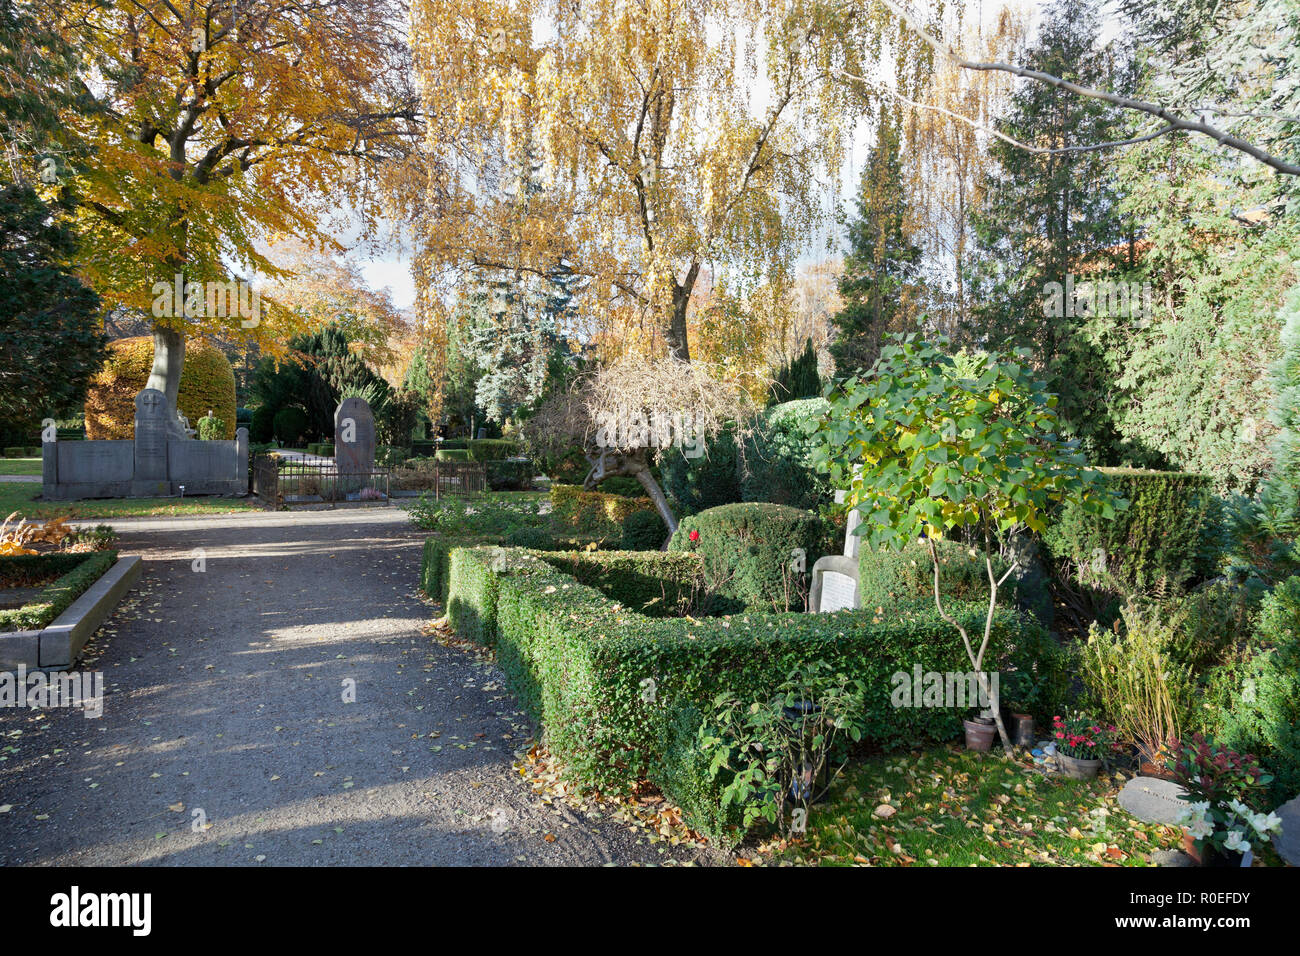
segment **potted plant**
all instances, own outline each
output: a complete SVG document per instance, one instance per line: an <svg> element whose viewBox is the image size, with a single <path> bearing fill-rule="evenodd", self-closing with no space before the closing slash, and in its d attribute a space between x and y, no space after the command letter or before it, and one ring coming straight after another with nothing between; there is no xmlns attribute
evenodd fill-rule
<svg viewBox="0 0 1300 956"><path fill-rule="evenodd" d="M987 711L981 711L980 715L973 719L963 719L963 725L965 736L965 743L968 750L979 751L990 751L998 732L996 723Z"/></svg>
<svg viewBox="0 0 1300 956"><path fill-rule="evenodd" d="M1177 756L1170 761L1174 780L1185 789L1179 798L1189 803L1178 819L1185 829L1184 846L1204 867L1242 866L1245 854L1256 844L1269 842L1270 834L1280 833L1281 819L1274 813L1258 813L1251 804L1273 778L1262 771L1255 757L1219 747L1198 734L1178 744Z"/></svg>
<svg viewBox="0 0 1300 956"><path fill-rule="evenodd" d="M1082 714L1076 714L1066 718L1053 716L1053 731L1058 769L1073 779L1088 780L1096 776L1105 758L1115 747L1113 726L1104 725Z"/></svg>

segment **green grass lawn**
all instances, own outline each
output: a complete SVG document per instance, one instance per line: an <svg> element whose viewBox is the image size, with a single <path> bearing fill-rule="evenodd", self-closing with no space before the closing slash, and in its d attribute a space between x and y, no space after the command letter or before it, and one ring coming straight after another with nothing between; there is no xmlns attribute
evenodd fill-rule
<svg viewBox="0 0 1300 956"><path fill-rule="evenodd" d="M1180 847L1181 832L1169 827L1142 823L1117 806L1116 797L1124 779L1106 774L1086 783L1041 773L1020 762L1005 762L1000 753L978 754L954 747L924 752L875 758L847 767L828 802L810 807L806 838L773 848L771 862L821 865L940 866L1001 865L1096 865L1145 866L1153 850Z"/></svg>
<svg viewBox="0 0 1300 956"><path fill-rule="evenodd" d="M38 458L24 458L18 459L0 458L0 475L42 475L42 460Z"/></svg>
<svg viewBox="0 0 1300 956"><path fill-rule="evenodd" d="M23 517L44 519L65 514L71 519L87 519L227 513L261 509L256 503L238 499L215 497L186 498L183 505L179 498L114 499L54 502L40 502L33 500L41 493L41 485L33 483L18 483L2 482L0 486L0 520L16 511Z"/></svg>

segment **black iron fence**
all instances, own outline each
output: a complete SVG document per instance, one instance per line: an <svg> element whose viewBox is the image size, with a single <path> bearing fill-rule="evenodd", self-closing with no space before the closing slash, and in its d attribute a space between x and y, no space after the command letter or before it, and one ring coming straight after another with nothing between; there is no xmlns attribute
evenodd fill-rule
<svg viewBox="0 0 1300 956"><path fill-rule="evenodd" d="M432 493L435 498L451 495L476 495L485 493L487 486L484 464L473 462L421 462L408 466L340 471L334 459L299 460L270 455L258 455L253 461L253 490L260 500L275 507L287 507L297 505L354 503L359 504L383 504L395 498L412 497Z"/></svg>

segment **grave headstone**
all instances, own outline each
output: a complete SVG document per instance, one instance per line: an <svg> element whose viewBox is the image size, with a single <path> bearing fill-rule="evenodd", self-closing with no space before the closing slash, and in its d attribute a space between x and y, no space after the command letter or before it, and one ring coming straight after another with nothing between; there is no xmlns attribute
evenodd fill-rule
<svg viewBox="0 0 1300 956"><path fill-rule="evenodd" d="M236 433L236 472L234 476L236 480L246 481L248 474L249 448L249 433L247 427L238 427Z"/></svg>
<svg viewBox="0 0 1300 956"><path fill-rule="evenodd" d="M149 494L151 485L155 489L152 493L165 495L171 492L168 486L168 444L171 425L167 411L165 395L159 390L147 388L139 392L135 399L134 436L134 463L133 494Z"/></svg>
<svg viewBox="0 0 1300 956"><path fill-rule="evenodd" d="M375 428L373 414L367 402L359 397L348 397L341 402L335 412L335 457L338 474L366 474L374 471L375 442Z"/></svg>
<svg viewBox="0 0 1300 956"><path fill-rule="evenodd" d="M856 509L852 509L847 514L847 518L844 550L843 555L857 559L861 540L854 530L861 524L861 513ZM843 504L847 493L843 490L836 490L835 495L836 504Z"/></svg>
<svg viewBox="0 0 1300 956"><path fill-rule="evenodd" d="M859 574L857 558L844 555L832 555L820 558L813 566L809 603L810 610L815 613L827 612L845 609L856 609L861 606L860 599Z"/></svg>
<svg viewBox="0 0 1300 956"><path fill-rule="evenodd" d="M1178 797L1186 790L1174 782L1153 777L1137 776L1128 781L1118 794L1117 803L1135 817L1146 822L1174 825L1188 803Z"/></svg>

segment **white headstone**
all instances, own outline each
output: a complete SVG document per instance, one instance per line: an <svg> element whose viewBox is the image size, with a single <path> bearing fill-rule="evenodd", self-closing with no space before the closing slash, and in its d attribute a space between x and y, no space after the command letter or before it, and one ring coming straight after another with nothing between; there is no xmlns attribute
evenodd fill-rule
<svg viewBox="0 0 1300 956"><path fill-rule="evenodd" d="M861 514L856 508L847 512L847 517L844 550L843 552L845 556L856 558L858 555L861 538L854 532L861 522ZM836 490L835 495L836 504L843 504L847 493L843 490Z"/></svg>
<svg viewBox="0 0 1300 956"><path fill-rule="evenodd" d="M813 565L809 609L816 613L860 608L858 560L844 555L832 555L821 558Z"/></svg>
<svg viewBox="0 0 1300 956"><path fill-rule="evenodd" d="M833 611L843 609L853 609L856 605L856 596L857 584L852 578L842 573L831 571L824 571L822 582L821 605L820 611Z"/></svg>

